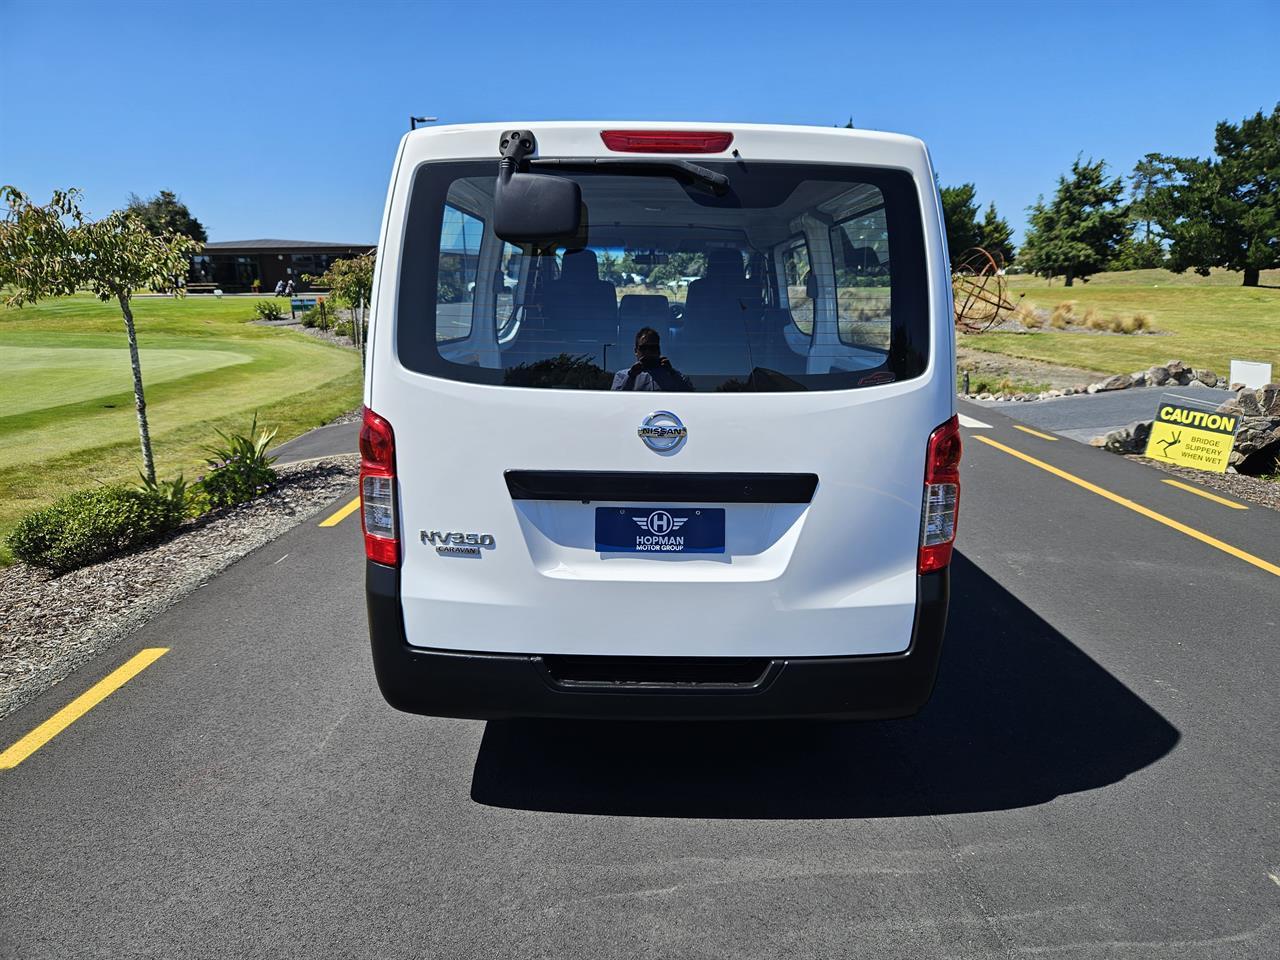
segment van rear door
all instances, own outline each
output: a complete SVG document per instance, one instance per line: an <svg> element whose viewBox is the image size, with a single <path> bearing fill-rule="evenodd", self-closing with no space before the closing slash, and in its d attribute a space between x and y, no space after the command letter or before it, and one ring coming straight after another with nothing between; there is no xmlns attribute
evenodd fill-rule
<svg viewBox="0 0 1280 960"><path fill-rule="evenodd" d="M899 652L909 644L915 612L926 454L929 435L955 412L949 292L932 172L920 142L884 134L769 127L722 130L666 125L638 129L670 133L665 147L642 137L643 160L669 160L673 149L728 181L715 193L657 163L586 165L583 158L616 158L598 124L532 125L538 144L532 168L577 181L584 213L578 237L549 249L502 241L493 227L498 125L421 130L406 137L390 202L379 273L367 404L394 429L394 509L404 624L410 645L455 650L586 655L817 657Z"/></svg>

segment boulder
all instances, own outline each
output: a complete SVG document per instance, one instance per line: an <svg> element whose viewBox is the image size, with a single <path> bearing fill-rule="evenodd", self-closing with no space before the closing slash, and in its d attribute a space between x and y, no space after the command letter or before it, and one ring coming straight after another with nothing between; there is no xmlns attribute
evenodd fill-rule
<svg viewBox="0 0 1280 960"><path fill-rule="evenodd" d="M1250 417L1242 420L1238 427L1235 439L1234 451L1247 455L1280 440L1280 420L1267 417Z"/></svg>
<svg viewBox="0 0 1280 960"><path fill-rule="evenodd" d="M1100 384L1091 384L1086 388L1086 392L1090 394L1096 394L1101 388Z"/></svg>
<svg viewBox="0 0 1280 960"><path fill-rule="evenodd" d="M1149 383L1155 386L1159 386L1165 384L1170 378L1170 372L1168 368L1163 366L1153 366L1147 370L1147 379Z"/></svg>
<svg viewBox="0 0 1280 960"><path fill-rule="evenodd" d="M1176 378L1180 374L1189 370L1187 366L1182 360L1171 360L1164 365L1171 376Z"/></svg>
<svg viewBox="0 0 1280 960"><path fill-rule="evenodd" d="M1228 463L1240 473L1256 475L1274 472L1280 459L1280 417L1248 417L1240 423Z"/></svg>
<svg viewBox="0 0 1280 960"><path fill-rule="evenodd" d="M1193 379L1191 370L1186 369L1173 373L1171 370L1171 379L1179 385L1184 386L1189 385Z"/></svg>
<svg viewBox="0 0 1280 960"><path fill-rule="evenodd" d="M1211 388L1217 386L1219 377L1213 372L1206 369L1194 369L1192 373L1194 379Z"/></svg>
<svg viewBox="0 0 1280 960"><path fill-rule="evenodd" d="M1132 386L1137 387L1143 387L1147 385L1147 375L1146 371L1138 371L1130 375L1132 382Z"/></svg>
<svg viewBox="0 0 1280 960"><path fill-rule="evenodd" d="M981 401L988 401L992 399L992 394L985 392L978 395L977 399Z"/></svg>
<svg viewBox="0 0 1280 960"><path fill-rule="evenodd" d="M1276 417L1280 417L1280 383L1269 383L1254 391L1255 398L1262 414Z"/></svg>
<svg viewBox="0 0 1280 960"><path fill-rule="evenodd" d="M1124 428L1110 432L1103 437L1101 446L1108 451L1119 454L1140 454L1144 452L1152 427L1152 421L1137 421Z"/></svg>
<svg viewBox="0 0 1280 960"><path fill-rule="evenodd" d="M1258 402L1257 391L1249 389L1243 389L1237 393L1235 398L1226 402L1223 406L1230 406L1234 408L1225 412L1239 413L1243 417L1256 417L1263 416L1264 412Z"/></svg>
<svg viewBox="0 0 1280 960"><path fill-rule="evenodd" d="M1133 386L1133 379L1129 375L1121 374L1110 377L1098 385L1098 392L1104 392L1125 389L1129 388Z"/></svg>

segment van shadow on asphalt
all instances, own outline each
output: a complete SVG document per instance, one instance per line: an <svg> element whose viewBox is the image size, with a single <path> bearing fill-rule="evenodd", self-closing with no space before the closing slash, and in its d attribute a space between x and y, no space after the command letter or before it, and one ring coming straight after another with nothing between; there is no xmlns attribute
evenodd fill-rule
<svg viewBox="0 0 1280 960"><path fill-rule="evenodd" d="M471 794L474 801L498 807L567 813L704 818L842 818L905 816L997 810L1026 806L1116 782L1168 754L1179 740L1178 730L1059 632L960 554L954 560L949 625L936 687L930 704L914 719L868 723L750 722L702 724L631 723L592 721L489 721L475 763Z"/></svg>

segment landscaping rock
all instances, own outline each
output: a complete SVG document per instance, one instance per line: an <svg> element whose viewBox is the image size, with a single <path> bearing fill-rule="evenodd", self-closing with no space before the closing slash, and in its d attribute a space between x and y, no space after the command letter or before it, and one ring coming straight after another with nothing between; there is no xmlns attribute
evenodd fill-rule
<svg viewBox="0 0 1280 960"><path fill-rule="evenodd" d="M1264 412L1258 401L1257 391L1246 388L1239 391L1233 399L1227 401L1219 406L1219 412L1234 413L1246 417L1254 417L1263 416Z"/></svg>
<svg viewBox="0 0 1280 960"><path fill-rule="evenodd" d="M1195 369L1193 372L1193 378L1206 386L1211 387L1217 386L1219 377L1212 371L1204 369Z"/></svg>
<svg viewBox="0 0 1280 960"><path fill-rule="evenodd" d="M1111 377L1097 385L1099 392L1105 392L1126 389L1133 386L1133 378L1128 375L1120 374Z"/></svg>
<svg viewBox="0 0 1280 960"><path fill-rule="evenodd" d="M1280 417L1280 383L1269 383L1255 390L1254 395L1262 414L1270 416Z"/></svg>
<svg viewBox="0 0 1280 960"><path fill-rule="evenodd" d="M1181 374L1187 372L1189 368L1182 360L1171 360L1164 365L1171 377L1176 378Z"/></svg>
<svg viewBox="0 0 1280 960"><path fill-rule="evenodd" d="M1140 453L1144 451L1152 428L1152 421L1137 421L1124 428L1110 432L1103 437L1101 445L1104 449L1114 453L1123 454Z"/></svg>
<svg viewBox="0 0 1280 960"><path fill-rule="evenodd" d="M1147 376L1148 382L1155 386L1165 385L1170 378L1170 372L1168 368L1163 366L1152 366L1147 372Z"/></svg>

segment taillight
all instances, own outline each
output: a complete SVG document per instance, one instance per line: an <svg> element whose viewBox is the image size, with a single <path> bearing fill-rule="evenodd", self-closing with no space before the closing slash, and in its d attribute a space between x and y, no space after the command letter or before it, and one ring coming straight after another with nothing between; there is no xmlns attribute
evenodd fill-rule
<svg viewBox="0 0 1280 960"><path fill-rule="evenodd" d="M612 130L601 131L602 140L608 149L618 152L676 154L699 153L719 153L727 149L734 139L731 132L703 131Z"/></svg>
<svg viewBox="0 0 1280 960"><path fill-rule="evenodd" d="M395 479L394 435L390 424L365 406L359 440L361 459L360 479L361 513L367 559L393 566L398 564L399 554L394 491Z"/></svg>
<svg viewBox="0 0 1280 960"><path fill-rule="evenodd" d="M954 416L933 431L928 441L918 565L918 572L922 574L944 568L950 563L957 526L960 491L959 467L962 449L958 418Z"/></svg>

